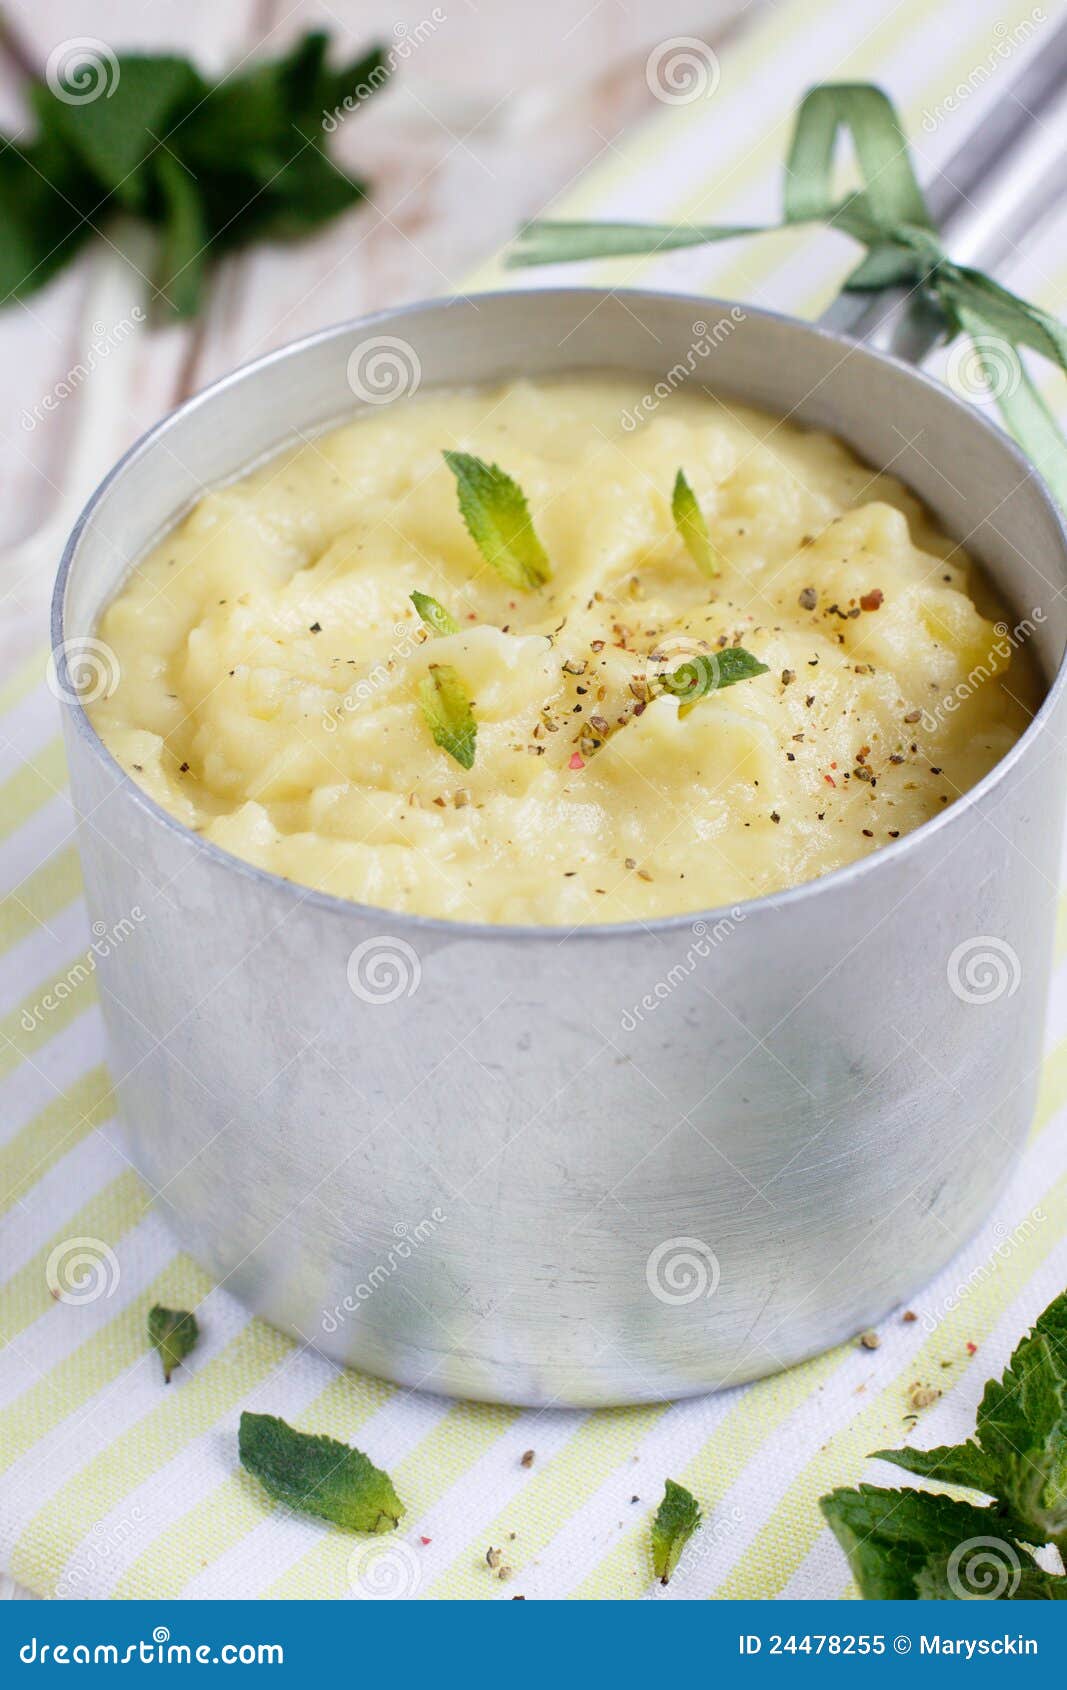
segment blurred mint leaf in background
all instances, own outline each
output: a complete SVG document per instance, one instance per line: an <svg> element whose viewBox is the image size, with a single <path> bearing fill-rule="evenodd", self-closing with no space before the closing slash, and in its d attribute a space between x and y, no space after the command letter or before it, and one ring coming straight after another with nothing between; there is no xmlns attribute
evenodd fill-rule
<svg viewBox="0 0 1067 1690"><path fill-rule="evenodd" d="M0 302L25 297L44 285L116 212L140 217L161 231L156 286L175 314L188 318L200 308L209 262L249 241L301 237L360 201L367 184L343 172L329 157L328 139L338 126L340 111L349 112L384 84L389 69L379 47L334 70L327 63L328 36L309 31L283 57L242 68L216 82L208 81L185 59L170 55L113 55L98 42L99 57L75 62L30 85L28 97L35 126L35 139L11 141L0 156Z"/></svg>

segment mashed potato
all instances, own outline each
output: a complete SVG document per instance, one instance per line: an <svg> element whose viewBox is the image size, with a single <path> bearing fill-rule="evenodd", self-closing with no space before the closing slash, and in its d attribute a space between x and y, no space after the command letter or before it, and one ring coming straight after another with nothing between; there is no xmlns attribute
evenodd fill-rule
<svg viewBox="0 0 1067 1690"><path fill-rule="evenodd" d="M298 883L387 909L476 921L568 924L642 919L727 905L800 883L861 857L934 817L989 770L1021 734L1034 701L1031 682L1007 671L1013 643L975 608L968 561L894 478L873 474L836 439L682 391L634 426L645 382L587 375L554 382L516 382L498 391L442 391L370 412L208 495L131 575L98 628L119 661L119 683L90 713L114 756L165 809L227 851ZM488 566L461 520L445 447L497 462L523 488L553 575L535 591L515 590ZM448 665L464 684L478 729L474 765L466 770L433 740L419 697L431 664ZM768 668L681 711L660 678L738 643ZM720 571L711 579L692 560L672 519L671 490L681 467L705 517ZM409 596L429 593L453 615L461 631L431 638Z"/></svg>

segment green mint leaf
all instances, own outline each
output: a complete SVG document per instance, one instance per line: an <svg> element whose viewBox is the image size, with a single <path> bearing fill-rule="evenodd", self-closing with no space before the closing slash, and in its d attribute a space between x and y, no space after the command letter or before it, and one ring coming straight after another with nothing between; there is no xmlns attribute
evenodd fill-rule
<svg viewBox="0 0 1067 1690"><path fill-rule="evenodd" d="M0 247L0 303L27 296L50 280L75 254L94 232L87 218L98 195L91 180L77 159L59 149L46 137L22 147L13 142L0 151L0 224L4 230Z"/></svg>
<svg viewBox="0 0 1067 1690"><path fill-rule="evenodd" d="M695 495L686 478L683 470L678 468L672 498L672 513L677 530L692 559L707 576L713 577L719 573L715 552L711 542L706 521Z"/></svg>
<svg viewBox="0 0 1067 1690"><path fill-rule="evenodd" d="M435 599L429 595L418 591L413 591L410 596L420 618L433 635L439 637L454 634L460 632L460 625L450 613Z"/></svg>
<svg viewBox="0 0 1067 1690"><path fill-rule="evenodd" d="M768 672L768 667L742 647L727 647L717 652L694 655L669 674L658 677L654 684L655 692L676 697L680 700L679 716L687 716L700 700L714 692Z"/></svg>
<svg viewBox="0 0 1067 1690"><path fill-rule="evenodd" d="M995 1499L985 1508L934 1493L861 1486L856 1490L841 1489L822 1499L819 1506L845 1551L864 1597L1067 1599L1067 1576L1044 1573L1028 1550L1054 1544L1063 1558L1067 1543L1067 1296L1066 1292L1050 1304L1016 1348L1002 1377L987 1384L978 1412L975 1437L963 1444L927 1450L883 1449L876 1455L923 1476L975 1490Z"/></svg>
<svg viewBox="0 0 1067 1690"><path fill-rule="evenodd" d="M187 1311L169 1309L156 1304L149 1312L147 1326L149 1340L160 1356L165 1382L169 1383L173 1371L190 1353L199 1340L199 1328L195 1315Z"/></svg>
<svg viewBox="0 0 1067 1690"><path fill-rule="evenodd" d="M1024 1551L1013 1548L1010 1539L1004 1536L995 1536L963 1545L947 1559L931 1556L916 1575L916 1598L920 1600L1067 1600L1067 1577L1046 1572Z"/></svg>
<svg viewBox="0 0 1067 1690"><path fill-rule="evenodd" d="M239 1451L241 1463L275 1499L353 1532L382 1533L394 1530L405 1510L388 1475L374 1465L364 1453L328 1436L300 1433L276 1416L243 1412L239 1423Z"/></svg>
<svg viewBox="0 0 1067 1690"><path fill-rule="evenodd" d="M1026 1527L1026 1540L1040 1545L1067 1537L1067 1292L1053 1302L1017 1346L1001 1379L988 1382L978 1410L976 1436L993 1474L994 1494Z"/></svg>
<svg viewBox="0 0 1067 1690"><path fill-rule="evenodd" d="M168 142L202 185L205 220L211 232L213 256L260 239L280 240L299 238L359 202L366 186L335 166L327 153L330 138L359 102L383 85L389 73L380 49L335 73L325 63L327 39L321 32L309 32L281 59L256 63L216 84Z"/></svg>
<svg viewBox="0 0 1067 1690"><path fill-rule="evenodd" d="M544 584L551 576L549 560L534 530L525 495L516 482L495 464L488 464L472 454L446 450L443 455L457 482L460 512L469 533L485 559L511 587L530 591Z"/></svg>
<svg viewBox="0 0 1067 1690"><path fill-rule="evenodd" d="M968 1576L965 1563L982 1545L989 1546L991 1559L1003 1563L1008 1581L1031 1559L1014 1544L994 1508L982 1508L938 1494L907 1489L893 1490L862 1484L856 1489L839 1489L820 1499L820 1509L845 1553L862 1597L869 1599L919 1599L920 1576L943 1586L948 1596L950 1578Z"/></svg>
<svg viewBox="0 0 1067 1690"><path fill-rule="evenodd" d="M677 1566L685 1546L701 1522L701 1511L695 1499L687 1489L667 1478L663 1498L652 1523L651 1532L652 1554L654 1574L666 1586Z"/></svg>
<svg viewBox="0 0 1067 1690"><path fill-rule="evenodd" d="M26 295L43 284L116 209L134 214L161 231L161 291L178 315L191 315L201 303L207 262L253 240L301 237L360 201L366 186L334 165L328 153L331 138L353 110L386 82L389 68L379 48L335 71L326 64L327 37L310 31L279 59L257 62L209 84L186 59L168 55L91 55L73 78L96 77L100 97L73 102L39 82L28 93L37 128L36 140L17 148L0 136L0 214L6 236L0 258L0 299Z"/></svg>
<svg viewBox="0 0 1067 1690"><path fill-rule="evenodd" d="M333 72L323 61L317 78L316 89L310 103L322 123L322 113L336 114L339 120L350 114L359 104L368 99L384 85L391 73L389 57L381 47L375 46L366 52Z"/></svg>
<svg viewBox="0 0 1067 1690"><path fill-rule="evenodd" d="M86 103L70 103L43 86L35 95L34 106L40 127L62 137L100 185L123 208L136 213L146 212L152 193L152 173L140 168L148 158L167 157L168 131L205 96L207 85L187 60L175 56L125 54L112 66L99 59L99 82L107 92Z"/></svg>
<svg viewBox="0 0 1067 1690"><path fill-rule="evenodd" d="M991 1463L977 1444L970 1440L962 1445L937 1447L927 1451L912 1448L882 1449L872 1452L872 1457L892 1463L912 1473L945 1483L975 1490L989 1496L995 1496L997 1492L996 1475Z"/></svg>
<svg viewBox="0 0 1067 1690"><path fill-rule="evenodd" d="M263 239L287 241L299 239L359 203L366 193L365 183L341 173L323 152L310 145L278 165L267 186L255 189L256 198L246 206L232 231L224 231L220 250Z"/></svg>
<svg viewBox="0 0 1067 1690"><path fill-rule="evenodd" d="M452 666L431 664L429 673L419 684L419 697L423 713L435 743L464 768L469 770L474 764L477 729L471 705L457 671Z"/></svg>
<svg viewBox="0 0 1067 1690"><path fill-rule="evenodd" d="M172 157L164 156L158 163L157 170L166 216L158 265L158 285L178 315L191 316L198 309L206 266L209 238L202 214L202 205L195 181L182 164Z"/></svg>

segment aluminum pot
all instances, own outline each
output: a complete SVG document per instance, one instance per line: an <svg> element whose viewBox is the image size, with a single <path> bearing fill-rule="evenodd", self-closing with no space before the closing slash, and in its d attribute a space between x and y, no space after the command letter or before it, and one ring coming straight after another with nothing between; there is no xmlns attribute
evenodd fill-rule
<svg viewBox="0 0 1067 1690"><path fill-rule="evenodd" d="M815 326L702 298L555 288L425 304L333 328L261 359L195 397L146 436L113 471L82 514L61 565L53 634L91 918L124 935L98 963L102 1002L131 1155L185 1247L247 1306L336 1359L409 1386L516 1404L614 1404L667 1398L745 1380L802 1360L876 1322L945 1265L985 1217L1013 1167L1034 1109L1053 932L1062 816L1067 535L1041 480L987 418L905 364ZM1048 684L1042 707L1017 745L980 784L923 827L863 861L793 890L702 915L577 930L479 925L395 914L309 891L237 860L169 817L115 765L78 701L75 658L132 561L202 493L285 443L352 413L348 368L386 335L414 350L425 387L585 369L639 372L649 383L686 379L837 434L870 464L891 465L994 577ZM689 373L701 323L715 349Z"/></svg>

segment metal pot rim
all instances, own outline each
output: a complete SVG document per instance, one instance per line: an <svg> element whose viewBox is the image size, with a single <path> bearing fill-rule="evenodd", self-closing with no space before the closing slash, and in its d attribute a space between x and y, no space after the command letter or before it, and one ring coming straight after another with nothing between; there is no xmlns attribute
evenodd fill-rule
<svg viewBox="0 0 1067 1690"><path fill-rule="evenodd" d="M936 832L957 824L989 795L1042 732L1067 683L1067 647L1041 704L1017 742L973 788L907 835L829 873L784 890L722 906L648 920L569 926L565 924L501 924L424 916L361 903L312 888L245 861L194 832L149 796L122 768L97 733L81 701L68 695L62 699L82 740L118 775L117 785L156 822L186 838L194 848L221 867L340 916L389 921L415 932L439 938L584 940L666 934L731 918L742 909L746 918L779 911L821 895L827 898L878 871L880 862L898 862ZM334 324L281 346L226 373L160 419L129 447L95 489L76 520L61 559L52 599L51 640L53 657L62 664L66 589L81 537L101 499L132 461L144 454L177 417L209 405L213 398L253 373L331 339L468 303L465 295L425 299ZM799 329L842 350L892 366L944 399L965 406L943 383L901 359L832 330L782 313L709 296L648 289L581 287L541 289L500 289L477 294L478 303L514 298L524 292L570 296L584 302L618 296L630 303L665 299L701 311L741 309L755 319ZM989 433L1014 460L1023 479L1031 480L1058 528L1067 551L1067 521L1038 471L1009 436L973 407L964 406L970 418Z"/></svg>

